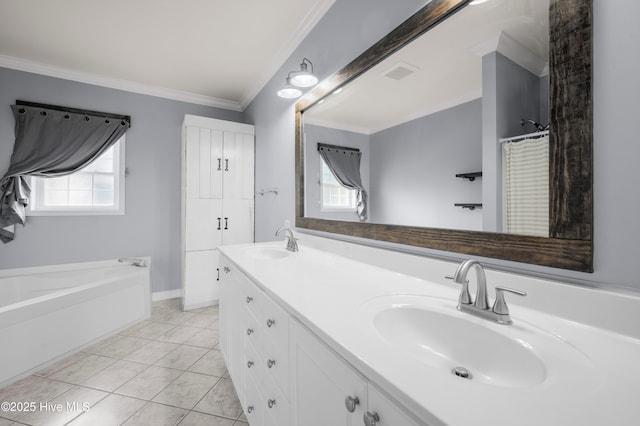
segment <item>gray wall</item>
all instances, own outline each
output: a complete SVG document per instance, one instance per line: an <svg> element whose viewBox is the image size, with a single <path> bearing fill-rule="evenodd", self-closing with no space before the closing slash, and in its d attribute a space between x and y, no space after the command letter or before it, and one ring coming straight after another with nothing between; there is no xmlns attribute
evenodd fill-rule
<svg viewBox="0 0 640 426"><path fill-rule="evenodd" d="M471 182L454 176L458 173L482 171L482 99L477 99L376 133L371 136L371 215L371 222L378 223L470 230L482 230L482 209L472 211L453 206L456 203L482 203L482 179Z"/></svg>
<svg viewBox="0 0 640 426"><path fill-rule="evenodd" d="M640 29L635 20L640 14L640 2L594 0L593 64L594 116L594 240L595 271L592 275L491 259L482 259L493 265L513 270L595 285L625 286L640 290L640 280L635 266L640 236L637 214L640 209L636 180L632 174L640 157L640 145L637 141L637 98L640 91L640 80L636 77L640 69L640 56L634 54L640 41ZM271 240L274 231L283 221L294 217L294 102L278 98L274 93L283 85L287 70L294 70L302 57L309 57L322 78L339 69L421 6L423 1L350 0L337 2L283 66L245 112L249 121L256 124L257 150L257 181L278 183L283 196L256 199L256 235L259 240ZM426 250L422 252L436 255L452 255L447 253Z"/></svg>
<svg viewBox="0 0 640 426"><path fill-rule="evenodd" d="M317 150L317 144L322 143L355 148L361 150L361 163L360 168L362 183L369 196L369 215L371 215L371 195L369 191L370 185L370 169L369 164L370 158L369 139L368 135L315 125L308 124L304 126L305 150L305 215L309 217L356 222L360 221L356 211L347 212L321 211L320 199L321 195L319 182L320 176L320 156Z"/></svg>
<svg viewBox="0 0 640 426"><path fill-rule="evenodd" d="M15 241L0 245L0 269L110 259L126 256L152 256L152 290L156 292L180 288L180 197L181 175L181 126L185 113L242 122L241 113L148 96L7 69L0 67L0 175L8 169L14 141L14 120L9 106L18 99L22 100L131 115L133 124L126 136L126 166L131 171L126 181L126 213L122 216L89 216L29 217L25 228L17 227Z"/></svg>
<svg viewBox="0 0 640 426"><path fill-rule="evenodd" d="M498 142L499 138L515 136L536 131L532 125L520 126L520 119L529 119L546 124L548 119L548 88L540 88L543 83L548 83L548 79L540 78L499 53L493 52L482 57L483 105L483 137L482 141L483 171L483 231L501 232L502 228L502 212L501 147ZM545 101L541 101L540 95L546 95Z"/></svg>

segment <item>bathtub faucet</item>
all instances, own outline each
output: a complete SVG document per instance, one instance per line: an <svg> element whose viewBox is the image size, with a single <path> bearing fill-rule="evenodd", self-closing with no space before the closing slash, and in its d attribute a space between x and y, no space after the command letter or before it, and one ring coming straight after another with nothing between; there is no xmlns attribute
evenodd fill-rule
<svg viewBox="0 0 640 426"><path fill-rule="evenodd" d="M119 261L117 262L126 263L124 262L129 263L133 266L140 267L146 267L148 266L147 262L143 259L137 258L121 258L117 260Z"/></svg>

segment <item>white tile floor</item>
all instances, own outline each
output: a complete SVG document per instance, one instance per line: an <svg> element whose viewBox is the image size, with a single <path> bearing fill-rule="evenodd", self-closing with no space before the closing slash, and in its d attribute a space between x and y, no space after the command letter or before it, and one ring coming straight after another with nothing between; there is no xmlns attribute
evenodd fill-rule
<svg viewBox="0 0 640 426"><path fill-rule="evenodd" d="M33 403L21 411L0 410L0 426L17 425L91 425L147 425L151 426L170 425L246 426L247 422L218 348L218 310L216 306L182 313L178 298L153 303L151 320L144 321L40 371L0 390L0 402L14 402L14 408L19 408L18 404Z"/></svg>

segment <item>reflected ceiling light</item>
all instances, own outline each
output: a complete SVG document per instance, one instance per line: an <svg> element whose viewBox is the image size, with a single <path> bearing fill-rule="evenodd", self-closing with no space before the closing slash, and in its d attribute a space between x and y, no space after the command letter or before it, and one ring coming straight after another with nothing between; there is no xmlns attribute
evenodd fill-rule
<svg viewBox="0 0 640 426"><path fill-rule="evenodd" d="M302 91L291 84L291 78L288 76L286 79L286 85L276 93L279 97L291 99L300 97L302 95Z"/></svg>
<svg viewBox="0 0 640 426"><path fill-rule="evenodd" d="M469 3L471 5L478 5L486 2L489 0L474 0Z"/></svg>
<svg viewBox="0 0 640 426"><path fill-rule="evenodd" d="M332 94L338 94L344 89L341 87L337 89L332 92Z"/></svg>
<svg viewBox="0 0 640 426"><path fill-rule="evenodd" d="M318 79L313 73L313 65L310 60L305 57L300 65L300 70L290 72L289 75L291 78L291 84L297 87L310 87L315 85L318 83ZM311 68L311 72L308 71L309 65Z"/></svg>

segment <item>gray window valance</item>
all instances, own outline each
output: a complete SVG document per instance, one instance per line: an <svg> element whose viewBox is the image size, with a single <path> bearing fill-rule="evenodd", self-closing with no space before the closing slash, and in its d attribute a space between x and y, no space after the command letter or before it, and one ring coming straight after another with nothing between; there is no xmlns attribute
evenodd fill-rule
<svg viewBox="0 0 640 426"><path fill-rule="evenodd" d="M338 182L346 188L357 191L357 211L360 221L365 221L367 218L367 194L362 182L360 171L361 153L358 149L318 143L318 151L324 161Z"/></svg>
<svg viewBox="0 0 640 426"><path fill-rule="evenodd" d="M13 231L7 228L17 224L25 225L25 209L28 205L31 190L26 176L53 177L71 174L85 167L99 156L123 136L130 126L131 118L127 116L18 101L11 106L15 120L15 142L9 168L0 181L0 240L5 243L14 239Z"/></svg>

